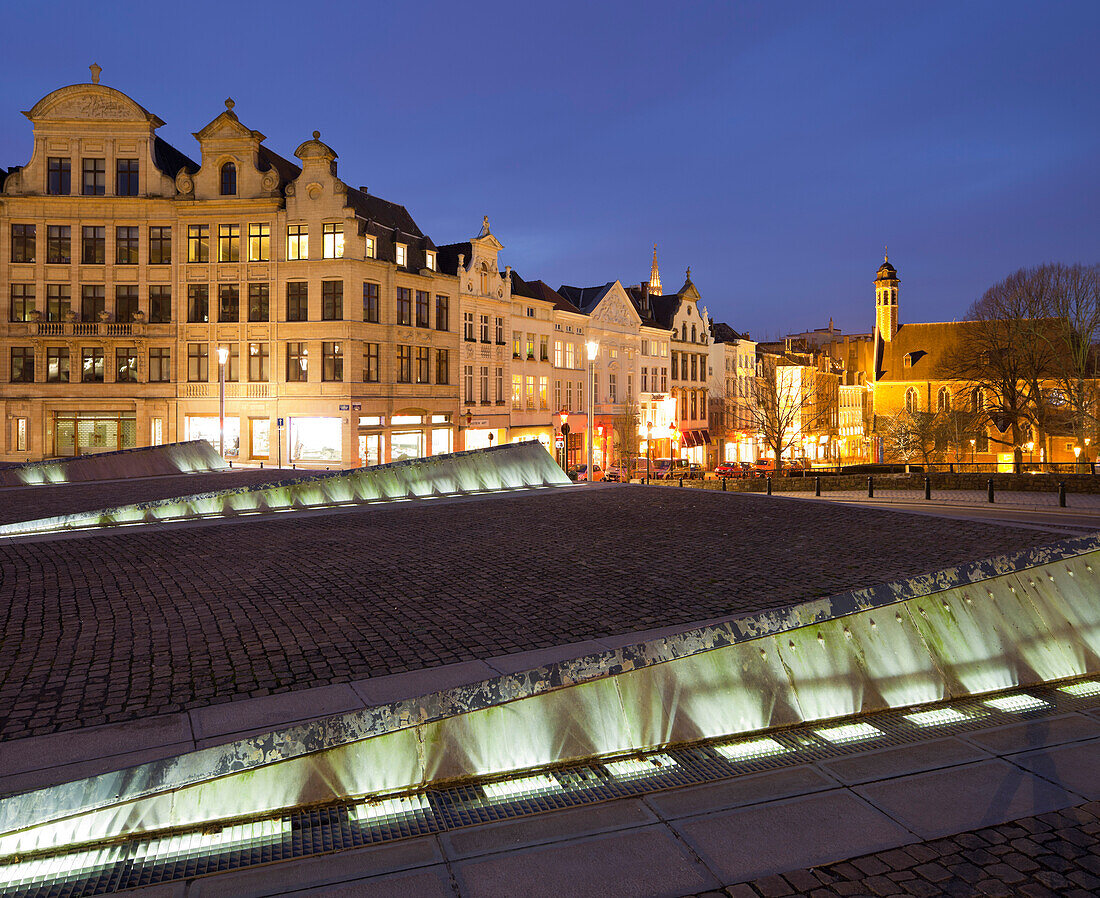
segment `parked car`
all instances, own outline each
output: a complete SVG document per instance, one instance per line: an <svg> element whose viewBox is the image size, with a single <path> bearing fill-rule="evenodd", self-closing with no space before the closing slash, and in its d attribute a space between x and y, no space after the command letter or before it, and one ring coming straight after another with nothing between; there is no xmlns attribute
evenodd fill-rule
<svg viewBox="0 0 1100 898"><path fill-rule="evenodd" d="M603 480L610 482L622 482L629 479L629 472L621 466L617 464L613 464L604 471Z"/></svg>
<svg viewBox="0 0 1100 898"><path fill-rule="evenodd" d="M760 458L753 463L753 471L755 476L765 476L775 471L775 464L774 459Z"/></svg>
<svg viewBox="0 0 1100 898"><path fill-rule="evenodd" d="M570 473L570 477L575 481L588 481L588 465L580 465ZM597 482L604 480L604 470L598 465L594 465L592 481Z"/></svg>
<svg viewBox="0 0 1100 898"><path fill-rule="evenodd" d="M743 472L740 462L732 461L727 462L723 462L717 465L714 470L715 475L720 478L734 478L741 477Z"/></svg>

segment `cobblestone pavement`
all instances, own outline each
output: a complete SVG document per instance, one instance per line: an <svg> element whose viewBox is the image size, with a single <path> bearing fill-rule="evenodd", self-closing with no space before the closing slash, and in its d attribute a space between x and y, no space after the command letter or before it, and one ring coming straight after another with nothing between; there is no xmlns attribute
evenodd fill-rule
<svg viewBox="0 0 1100 898"><path fill-rule="evenodd" d="M153 530L112 531L70 539L0 543L0 740L173 712L219 702L476 659L790 604L1057 540L1059 534L823 503L796 503L748 495L622 486L484 498L451 503L374 506L357 511Z"/></svg>
<svg viewBox="0 0 1100 898"><path fill-rule="evenodd" d="M95 481L45 486L0 488L0 523L34 520L55 515L84 511L91 511L123 505L296 478L315 473L282 469L237 469L220 472L173 475L101 482Z"/></svg>
<svg viewBox="0 0 1100 898"><path fill-rule="evenodd" d="M1100 893L1100 801L928 842L906 846L816 868L793 871L727 887L720 892L703 892L693 898L752 898L801 895L823 898L838 896L968 896L1051 898L1092 898Z"/></svg>

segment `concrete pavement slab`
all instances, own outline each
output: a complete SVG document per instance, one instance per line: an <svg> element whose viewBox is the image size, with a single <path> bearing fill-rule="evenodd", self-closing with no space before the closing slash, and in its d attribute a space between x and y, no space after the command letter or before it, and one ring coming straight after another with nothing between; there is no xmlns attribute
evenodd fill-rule
<svg viewBox="0 0 1100 898"><path fill-rule="evenodd" d="M306 889L323 889L352 880L424 867L437 867L443 860L436 839L431 835L378 846L355 849L300 859L291 864L278 864L259 866L197 879L188 890L188 898L257 898Z"/></svg>
<svg viewBox="0 0 1100 898"><path fill-rule="evenodd" d="M657 822L656 816L639 800L630 799L536 815L520 819L458 829L443 834L440 839L448 858L458 859L531 845L575 839L600 832L646 825Z"/></svg>
<svg viewBox="0 0 1100 898"><path fill-rule="evenodd" d="M364 706L362 699L349 684L334 684L329 686L235 701L194 709L189 712L196 739L223 737L228 741L233 735L246 731L286 725L328 715L354 710Z"/></svg>
<svg viewBox="0 0 1100 898"><path fill-rule="evenodd" d="M858 784L928 770L959 765L989 758L989 754L985 751L958 739L946 738L904 746L863 753L821 761L820 765L846 784Z"/></svg>
<svg viewBox="0 0 1100 898"><path fill-rule="evenodd" d="M654 793L646 797L646 803L665 819L691 816L710 811L717 811L836 788L837 782L809 764L757 774L740 776L733 779L692 787Z"/></svg>
<svg viewBox="0 0 1100 898"><path fill-rule="evenodd" d="M1001 759L994 759L942 770L891 779L856 787L854 791L925 839L935 838L1079 804L1085 800L1077 793L1033 775Z"/></svg>
<svg viewBox="0 0 1100 898"><path fill-rule="evenodd" d="M984 730L966 735L968 740L996 754L1005 754L1045 746L1100 737L1100 721L1076 713L1060 717L1041 717L999 728Z"/></svg>
<svg viewBox="0 0 1100 898"><path fill-rule="evenodd" d="M501 674L517 673L557 662L603 652L606 648L601 641L588 640L563 645L537 649L489 659L485 662Z"/></svg>
<svg viewBox="0 0 1100 898"><path fill-rule="evenodd" d="M1091 801L1100 801L1100 739L1010 756L1011 762L1028 770L1045 779L1062 784L1066 788L1081 795Z"/></svg>
<svg viewBox="0 0 1100 898"><path fill-rule="evenodd" d="M582 898L679 898L684 895L719 888L719 882L666 828L656 826L605 835L595 838L512 852L459 862L453 868L462 893L467 898Z"/></svg>
<svg viewBox="0 0 1100 898"><path fill-rule="evenodd" d="M906 844L916 840L914 835L876 808L847 790L835 790L793 799L746 807L728 814L714 814L678 820L671 823L724 883L736 883Z"/></svg>
<svg viewBox="0 0 1100 898"><path fill-rule="evenodd" d="M329 885L322 888L280 893L288 898L371 898L460 898L451 885L447 869L442 865L415 872L353 881L337 885Z"/></svg>

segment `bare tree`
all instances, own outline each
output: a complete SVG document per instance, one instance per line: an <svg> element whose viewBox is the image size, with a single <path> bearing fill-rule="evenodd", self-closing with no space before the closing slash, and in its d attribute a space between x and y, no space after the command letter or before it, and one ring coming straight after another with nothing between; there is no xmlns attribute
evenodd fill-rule
<svg viewBox="0 0 1100 898"><path fill-rule="evenodd" d="M760 355L757 376L753 382L753 417L755 426L767 445L775 454L776 473L782 472L782 455L807 433L813 431L829 421L830 408L818 387L818 370L807 361L769 353Z"/></svg>
<svg viewBox="0 0 1100 898"><path fill-rule="evenodd" d="M942 462L945 439L944 426L946 422L944 412L910 411L905 410L880 422L880 428L887 456L908 463L919 458L927 471L931 471L936 463Z"/></svg>
<svg viewBox="0 0 1100 898"><path fill-rule="evenodd" d="M640 419L640 410L636 403L627 406L613 418L612 427L614 448L618 464L625 471L639 454L641 440L639 431Z"/></svg>
<svg viewBox="0 0 1100 898"><path fill-rule="evenodd" d="M1022 270L1015 275L1041 306L1044 315L1033 322L1033 342L1047 349L1054 360L1050 374L1054 385L1043 394L1041 383L1032 389L1043 396L1057 423L1071 430L1080 445L1087 436L1094 436L1100 416L1098 406L1097 377L1100 372L1097 355L1097 345L1100 340L1100 268L1077 265L1050 264Z"/></svg>

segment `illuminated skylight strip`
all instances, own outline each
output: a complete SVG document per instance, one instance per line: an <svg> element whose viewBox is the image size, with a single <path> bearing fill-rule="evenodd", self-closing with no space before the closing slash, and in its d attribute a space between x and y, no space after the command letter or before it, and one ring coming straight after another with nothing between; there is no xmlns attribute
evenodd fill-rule
<svg viewBox="0 0 1100 898"><path fill-rule="evenodd" d="M833 744L842 744L865 740L883 735L882 731L867 723L854 723L823 729L814 730L815 734Z"/></svg>
<svg viewBox="0 0 1100 898"><path fill-rule="evenodd" d="M1100 695L1100 681L1083 681L1058 688L1060 691L1076 697L1090 697Z"/></svg>
<svg viewBox="0 0 1100 898"><path fill-rule="evenodd" d="M562 791L560 784L554 779L548 775L543 774L510 780L482 784L481 787L487 798L499 801L508 801L513 799Z"/></svg>
<svg viewBox="0 0 1100 898"><path fill-rule="evenodd" d="M1050 704L1043 700L1027 694L1010 695L984 701L985 705L999 711L1006 712L1021 712L1049 708Z"/></svg>
<svg viewBox="0 0 1100 898"><path fill-rule="evenodd" d="M660 754L641 759L630 759L607 763L603 765L608 772L617 779L626 780L655 775L678 766L676 761L668 755Z"/></svg>
<svg viewBox="0 0 1100 898"><path fill-rule="evenodd" d="M121 859L122 846L111 847L18 862L0 867L0 886L6 891L10 886L27 885L49 881L71 879L113 865Z"/></svg>
<svg viewBox="0 0 1100 898"><path fill-rule="evenodd" d="M715 747L716 752L732 762L742 761L788 753L789 749L770 737L756 740Z"/></svg>
<svg viewBox="0 0 1100 898"><path fill-rule="evenodd" d="M905 719L918 726L925 727L965 722L970 720L970 716L952 708L940 708L927 711L903 715Z"/></svg>
<svg viewBox="0 0 1100 898"><path fill-rule="evenodd" d="M417 812L426 812L430 810L430 805L426 797L422 795L413 795L366 802L354 806L351 811L352 818L360 824L368 824L386 818L397 818L411 815Z"/></svg>
<svg viewBox="0 0 1100 898"><path fill-rule="evenodd" d="M278 840L290 834L292 828L289 818L278 818L238 824L225 827L216 832L189 832L151 840L140 844L135 848L134 860L154 860L162 862L184 855L198 853L218 853L246 846L251 844Z"/></svg>

